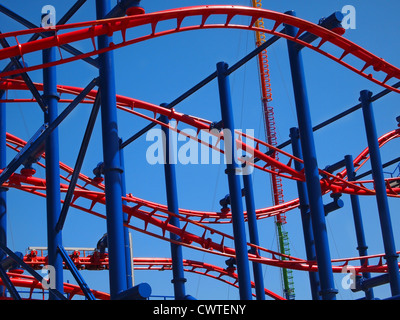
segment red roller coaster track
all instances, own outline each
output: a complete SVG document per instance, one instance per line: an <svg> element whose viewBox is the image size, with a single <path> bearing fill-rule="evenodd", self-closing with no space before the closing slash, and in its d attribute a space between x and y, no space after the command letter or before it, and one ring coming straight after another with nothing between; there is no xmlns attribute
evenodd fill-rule
<svg viewBox="0 0 400 320"><path fill-rule="evenodd" d="M92 40L93 48L85 53L73 57L63 58L60 51L60 57L53 63L36 65L16 70L0 73L0 89L9 90L29 90L24 82L17 79L6 79L5 77L70 62L153 38L184 31L218 28L229 28L263 32L281 37L298 43L323 55L375 83L400 94L400 90L388 84L390 79L400 79L400 70L387 62L339 35L310 22L291 16L263 9L234 6L199 6L165 11L135 16L71 24L56 27L54 36L20 44L18 37L46 30L40 28L0 34L0 38L13 38L17 45L0 50L0 60L19 56L24 60L30 53L83 40ZM207 223L227 223L231 221L230 213L208 212L180 209L180 219L184 227L178 228L168 223L173 215L165 206L127 194L124 198L125 202L124 211L129 217L127 227L163 240L174 242L165 235L167 231L177 234L181 239L179 244L195 249L229 257L235 257L235 250L225 245L225 241L233 237L208 226ZM184 123L198 130L210 130L211 121L188 115L166 108L123 96L117 95L117 103L120 110L168 127L214 149L223 152L215 145L202 141L199 135L191 136L178 130L178 123ZM251 138L238 132L237 147L250 152L255 157L263 161L265 165L253 164L255 168L290 179L304 181L304 174L292 168L293 161L302 161L260 140L252 138L257 146L253 148L244 143L244 138ZM79 180L71 206L94 215L106 218L94 208L105 203L104 185L80 173ZM348 182L345 170L336 175L320 170L324 177L321 181L321 187L324 193L332 192L374 196L373 181ZM283 254L257 246L261 254L249 254L249 260L283 268L317 272L316 262L288 256L282 261ZM45 197L46 181L29 175L14 173L5 184L7 187L21 190ZM341 272L343 267L353 261L365 260L369 263L356 268L356 272L387 272L386 266L382 261L384 254L361 257L334 259L333 272ZM203 263L186 260L184 265L188 271L197 272L201 268L206 269L200 273L207 275L212 271L218 274L215 278L219 280L226 275L236 278L225 269ZM284 213L299 206L296 199L279 205L257 210L257 217L260 219ZM96 49L95 38L101 35L112 35L117 33L121 35L121 41L101 50ZM162 268L170 267L170 259L163 259L151 261L144 258L135 262L146 264L148 269L157 267ZM20 275L10 277L17 286L35 287L40 286L32 278ZM135 38L129 39L127 30L144 25L150 26L149 34ZM26 142L8 133L7 138L8 146L18 152L25 146ZM66 173L62 177L66 183L60 186L62 192L66 192L73 169L60 162L60 167ZM278 27L287 23L300 29L294 38L278 31ZM286 164L266 155L260 149L265 147L272 149L289 160ZM317 36L320 41L315 46L304 42L298 37L305 32L309 32ZM369 157L367 148L353 161L356 171L365 164ZM60 94L78 95L83 89L69 86L57 86ZM399 137L400 128L380 137L379 142L381 147L392 139ZM176 127L165 125L157 120L157 115L165 115L177 121ZM198 25L183 26L183 22L187 17L199 16L201 21ZM330 43L342 51L336 56L324 50L324 43ZM161 30L160 21L172 20L176 22L176 28ZM265 25L262 31L254 25L260 17L271 24L270 29ZM400 188L391 188L388 180L388 196L398 197ZM97 92L92 90L86 97L83 103L93 103ZM250 23L246 25L239 24L236 20L237 16L249 17ZM90 260L79 258L76 265L90 265ZM349 56L360 62L359 67L346 61ZM143 227L129 223L134 218L143 221ZM79 199L91 200L90 207L79 204ZM222 19L220 23L208 23L210 17ZM266 290L267 294L276 299L282 298ZM152 112L154 117L143 114L143 110ZM34 84L40 92L43 88L42 84ZM149 225L155 226L157 231L150 231ZM75 287L71 287L70 292L77 292ZM223 139L223 133L219 133L218 139ZM6 99L7 103L19 101ZM373 259L379 260L374 264L370 264ZM99 293L99 297L106 298L103 293ZM31 102L36 100L31 99L24 101Z"/></svg>

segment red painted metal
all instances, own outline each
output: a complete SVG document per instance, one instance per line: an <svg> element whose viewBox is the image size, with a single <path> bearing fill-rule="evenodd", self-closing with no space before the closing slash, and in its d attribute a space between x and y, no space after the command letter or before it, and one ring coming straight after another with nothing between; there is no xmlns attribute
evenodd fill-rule
<svg viewBox="0 0 400 320"><path fill-rule="evenodd" d="M120 18L71 24L56 27L55 36L19 44L19 39L22 35L35 33L44 29L33 29L0 34L0 38L13 38L17 45L0 50L0 60L18 56L24 57L30 53L83 40L91 39L93 43L93 50L70 58L61 57L53 63L36 65L0 74L0 89L11 90L28 90L23 81L16 79L4 79L8 76L70 62L149 39L178 32L201 29L220 28L241 29L264 32L294 41L327 57L373 82L400 94L400 90L389 85L388 81L392 79L400 79L400 69L390 64L336 33L299 18L263 9L235 6L199 6ZM168 223L172 214L165 206L149 201L136 198L129 194L123 199L127 202L123 209L129 216L127 227L166 241L174 241L165 236L167 231L180 235L181 245L211 253L231 257L235 257L235 250L224 245L226 240L232 237L208 226L204 223L230 222L230 213L206 212L180 209L182 228L178 228ZM251 152L265 164L254 165L255 168L289 179L304 181L304 173L300 173L292 168L292 162L300 160L268 143L255 139L256 147L252 148L244 143L242 138L247 136L243 134L237 141L237 147ZM210 128L211 121L192 116L135 99L117 95L118 109L165 126L157 120L157 115L164 115L200 130ZM105 204L104 185L99 181L80 174L79 181L71 205L85 212L104 218L103 214L96 212L95 206ZM345 170L335 175L319 170L326 177L320 181L323 192L345 193L363 195L375 195L372 181L348 182ZM271 258L249 254L250 260L282 268L310 271L317 271L316 262L283 255L261 247L256 248ZM23 174L14 173L7 182L7 187L18 189L45 197L46 180L33 177L34 172L23 171ZM337 259L331 261L335 264L333 272L342 272L343 267L353 261L378 259L377 263L356 267L356 272L388 272L382 255ZM97 254L84 258L75 253L71 257L79 268L106 268L105 258ZM258 219L282 214L298 206L298 199L267 208L260 209L256 212ZM106 48L98 51L94 40L97 36L106 34L111 35L117 32L121 34L123 40ZM207 276L211 270L218 273L217 280L231 271L202 263L185 261L193 271L203 267ZM126 29L149 24L151 30L150 34L137 38L127 39ZM33 288L39 285L36 280L28 279L20 275L11 277L14 284ZM287 165L261 152L260 146L266 146L288 159ZM300 29L295 38L278 32L278 27L284 24L292 25ZM19 152L26 142L8 133L8 146ZM320 38L316 45L305 43L298 38L304 32L309 32ZM356 170L363 166L370 157L366 148L354 161ZM78 95L83 89L69 86L58 86L58 92L65 94ZM380 138L380 147L400 135L400 128ZM182 26L182 22L186 17L201 16L200 25ZM260 18L272 21L272 29L257 28L254 23ZM168 30L161 30L159 22L166 20L176 20L176 28ZM338 57L323 49L325 43L330 43L340 50ZM67 174L61 178L68 183L73 169L61 163L60 167ZM238 15L250 17L251 22L247 25L233 23ZM353 66L346 57L356 58L364 63L362 68ZM224 16L221 23L207 23L208 19L213 15ZM129 223L132 218L144 220L144 227L140 228ZM400 189L388 187L388 196L399 197ZM93 103L97 91L92 91L86 96L85 103ZM43 263L38 257L29 256L31 265ZM170 264L167 260L152 262L165 268ZM91 203L88 207L78 204L80 199L88 199ZM154 118L143 114L141 110L152 111ZM156 227L158 233L148 231L149 224ZM61 191L66 192L69 184L60 184ZM188 231L194 226L202 232L196 233ZM204 144L197 135L190 138ZM38 90L43 90L42 84L35 84ZM75 293L76 288L66 289ZM170 129L180 132L175 126ZM222 133L218 138L223 139ZM370 189L365 186L371 184ZM217 148L208 144L212 148Z"/></svg>
<svg viewBox="0 0 400 320"><path fill-rule="evenodd" d="M198 274L209 277L233 286L238 288L238 276L235 272L235 268L224 268L207 263L193 260L183 259L183 264L185 272L189 272ZM74 251L70 256L79 270L104 270L108 269L108 254L106 253L102 254L96 251L91 254L81 257L79 251ZM134 270L152 270L157 271L172 270L172 259L168 258L139 258L141 257L133 259ZM47 262L47 258L44 254L38 255L37 250L31 250L24 258L24 262L25 262L35 269L40 270ZM276 300L285 300L284 298L265 288L265 294ZM256 286L252 281L252 287Z"/></svg>
<svg viewBox="0 0 400 320"><path fill-rule="evenodd" d="M33 292L35 289L39 290L43 290L42 284L33 277L15 272L7 272L12 284L16 287L28 288L30 289L29 298L25 298L30 300L33 299ZM70 300L76 295L84 296L84 294L78 285L74 285L69 283L64 283L64 293L68 295ZM107 293L95 290L91 290L96 299L103 300L109 300L110 298L109 294ZM0 278L0 285L4 284ZM0 298L0 300L4 300L8 298Z"/></svg>
<svg viewBox="0 0 400 320"><path fill-rule="evenodd" d="M224 246L225 239L232 239L232 237L217 230L207 227L203 224L189 219L180 217L184 224L183 228L177 228L169 224L170 216L174 214L167 211L167 207L147 201L133 198L130 194L123 198L127 203L123 210L130 216L141 219L145 222L144 228L141 229L128 223L127 227L166 241L173 241L164 235L167 231L176 233L181 237L182 241L180 244L194 249L230 257L235 255L234 249ZM299 270L316 270L317 267L315 262L308 261L290 256L285 256L279 253L256 246L257 249L272 257L268 258L254 255L249 255L250 260L274 266ZM75 192L74 199L72 206L100 217L105 218L105 216L94 211L95 204L105 204L105 197L103 191L94 191L82 188L77 188ZM37 178L13 173L6 187L11 187L39 195L45 197L45 180ZM368 259L379 257L381 261L376 265L363 266L356 270L362 272L367 270L371 272L385 272L386 266L381 262L382 255L369 256ZM395 138L399 137L400 128L387 134L380 138L380 144L381 146ZM76 203L79 198L83 198L91 200L91 204L89 208L80 206ZM96 183L91 179L83 175L82 180L86 181L86 186L93 185L103 190L103 186ZM336 259L335 262L346 264L354 260L359 260L366 257L359 257L355 258ZM25 143L20 139L9 135L9 141L22 147ZM197 235L188 231L192 225L203 230L202 235ZM157 234L153 232L149 232L147 228L149 224L158 227L161 234ZM360 157L355 158L355 162L365 158L367 153L365 150ZM334 272L341 272L343 266L334 267ZM67 189L68 185L61 185L61 189L64 193ZM68 166L62 165L63 170L72 172ZM400 189L391 190L398 194ZM281 260L282 256L288 260ZM204 211L203 216L208 215ZM214 239L218 236L220 240ZM95 260L98 264L100 260Z"/></svg>
<svg viewBox="0 0 400 320"><path fill-rule="evenodd" d="M23 60L25 55L51 47L55 47L91 38L93 45L93 50L83 54L67 58L60 56L59 60L52 63L36 65L17 70L1 73L0 78L20 73L22 71L30 71L74 61L153 38L184 31L211 28L226 28L241 29L264 32L269 34L276 35L294 41L327 57L375 83L400 94L400 90L387 84L390 79L400 79L400 69L338 34L334 32L302 19L284 14L264 9L258 9L249 7L216 5L217 6L201 6L168 10L159 12L104 20L77 23L55 27L55 36L36 40L26 43L18 43L18 37L22 35L44 32L43 28L33 29L4 33L0 37L16 39L17 45L0 50L0 59L21 56ZM111 35L117 32L121 33L122 43L114 43L107 48L98 50L94 41L95 37L106 34ZM149 24L151 32L147 35L127 40L126 30L132 28ZM292 25L300 30L294 38L280 32L276 29L283 24ZM305 32L309 32L317 36L321 40L315 45L309 44L299 39L300 35ZM199 25L187 26L182 27L182 22L186 17L201 16L202 21ZM176 20L176 28L168 30L158 30L159 22L167 20ZM340 55L336 56L323 49L325 43L330 43L342 50ZM273 25L271 29L255 27L255 22L260 18L271 21ZM251 18L250 25L241 25L237 23L233 23L234 17L239 15ZM357 67L345 61L348 56L352 56L363 63L363 68ZM207 24L209 16L227 16L220 24L213 23ZM63 30L78 29L78 30L62 33Z"/></svg>

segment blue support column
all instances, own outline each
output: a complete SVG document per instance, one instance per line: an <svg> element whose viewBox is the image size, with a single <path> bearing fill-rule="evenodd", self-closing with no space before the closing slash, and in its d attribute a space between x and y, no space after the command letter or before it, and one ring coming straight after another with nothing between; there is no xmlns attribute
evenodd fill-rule
<svg viewBox="0 0 400 320"><path fill-rule="evenodd" d="M319 172L318 167L309 106L301 52L296 47L294 42L288 40L287 43L289 55L293 86L294 91L300 138L304 160L305 175L314 234L317 260L321 286L321 295L324 300L335 300L337 292L334 285L332 266L327 233L324 209L320 184ZM287 34L291 36L295 37L298 31L294 26L286 25ZM295 15L293 11L286 14Z"/></svg>
<svg viewBox="0 0 400 320"><path fill-rule="evenodd" d="M0 168L3 169L7 166L6 151L7 147L6 146L6 104L1 102L0 103ZM6 195L7 189L1 186L0 187L0 241L3 245L7 246L7 197ZM0 251L0 261L4 259L6 256L5 252ZM3 99L5 95L5 91L0 91L0 99ZM3 285L0 288L0 297L4 296L3 293Z"/></svg>
<svg viewBox="0 0 400 320"><path fill-rule="evenodd" d="M133 258L131 254L130 242L129 237L129 228L124 226L125 253L126 265L126 273L127 289L131 288L133 285L133 269L132 271ZM124 172L125 172L125 168L124 153L122 148L120 148L120 157L121 167L123 171ZM126 189L125 176L126 175L122 174L122 196L126 197ZM123 214L124 218L124 223L128 223L128 214L124 212ZM125 205L127 204L125 200L123 200L122 204ZM121 138L120 141L120 147L122 143L122 142Z"/></svg>
<svg viewBox="0 0 400 320"><path fill-rule="evenodd" d="M113 52L111 51L99 54L99 75L101 94L101 110L102 130L105 186L107 226L109 257L110 295L113 300L119 292L127 290L126 275L126 265L122 202L122 171L120 163L120 155L119 140L117 118L116 97ZM101 19L107 15L110 10L110 0L96 0L97 19ZM98 48L100 49L108 47L113 38L105 35L98 37Z"/></svg>
<svg viewBox="0 0 400 320"><path fill-rule="evenodd" d="M303 234L305 243L306 255L308 261L316 261L315 243L314 238L309 204L308 197L307 188L305 183L297 180L297 185L299 197L301 217L302 219ZM304 158L303 157L299 137L299 132L298 128L290 128L290 135L293 153L294 156L300 159ZM319 300L322 298L319 294L320 291L319 276L317 272L310 272L309 275L311 292L313 300ZM304 167L302 163L295 161L295 170L300 171L304 169Z"/></svg>
<svg viewBox="0 0 400 320"><path fill-rule="evenodd" d="M382 164L374 116L371 99L373 93L364 89L360 94L360 101L362 105L365 126L369 149L372 173L376 193L376 197L382 234L385 252L385 257L387 262L388 272L390 276L390 285L392 296L399 295L400 293L400 277L398 263L398 256L396 252L389 207L388 202L385 182L382 168Z"/></svg>
<svg viewBox="0 0 400 320"><path fill-rule="evenodd" d="M59 156L59 148L58 129L56 128L48 137L45 142L46 186L47 222L48 252L48 264L54 267L55 275L55 289L60 292L63 292L63 261L57 247L62 245L62 232L57 229L57 223L59 219L61 211L60 179ZM58 116L58 102L59 98L57 92L56 66L43 69L43 98L47 105L47 109L45 113L45 122L50 125ZM43 50L43 63L51 62L56 60L56 47ZM58 300L57 296L50 292L49 297L50 300Z"/></svg>
<svg viewBox="0 0 400 320"><path fill-rule="evenodd" d="M170 161L172 148L177 148L171 144L170 138L169 129L163 126L162 129L165 137L164 152L165 162L164 166L165 174L165 180L167 197L168 211L179 215L178 197L177 192L176 177L174 161ZM186 280L184 276L182 248L179 244L171 243L171 252L172 264L173 278L172 282L174 287L175 300L182 300L186 297L185 288L185 284ZM172 216L170 220L171 224L177 227L180 227L180 222L179 218ZM170 233L170 237L172 240L181 241L180 237L176 234ZM168 125L169 121L166 116L161 116L160 120ZM161 105L164 107L167 105Z"/></svg>
<svg viewBox="0 0 400 320"><path fill-rule="evenodd" d="M230 197L235 249L239 283L239 291L241 300L252 300L251 286L247 248L242 200L241 193L241 187L239 177L237 173L240 169L237 162L237 155L234 131L234 125L231 98L230 91L229 78L227 73L228 65L223 62L217 63L217 71L219 91L222 119L224 126L224 134L227 133L227 135L224 139L225 158L227 159L227 167L226 172L228 176L229 191ZM231 135L231 139L227 139L229 135Z"/></svg>
<svg viewBox="0 0 400 320"><path fill-rule="evenodd" d="M80 287L85 296L88 300L95 300L95 298L93 294L81 275L78 270L74 263L69 256L65 250L62 246L59 246L58 249L65 263Z"/></svg>
<svg viewBox="0 0 400 320"><path fill-rule="evenodd" d="M255 209L254 196L252 179L252 175L247 172L243 172L243 180L245 195L246 206L249 232L250 242L255 245L259 246L259 240L257 222L256 214ZM265 293L263 277L262 270L262 264L253 261L253 270L256 295L256 300L265 300ZM259 250L255 248L251 248L250 253L255 254L259 254Z"/></svg>
<svg viewBox="0 0 400 320"><path fill-rule="evenodd" d="M360 256L368 256L368 247L366 243L363 224L359 199L358 195L350 195L354 222L357 242L357 249ZM346 155L345 159L348 181L355 181L355 176L353 158L351 155ZM365 290L366 299L370 300L374 299L374 294L372 288ZM366 271L363 275L364 279L370 279L370 273ZM364 259L360 261L361 265L368 262Z"/></svg>

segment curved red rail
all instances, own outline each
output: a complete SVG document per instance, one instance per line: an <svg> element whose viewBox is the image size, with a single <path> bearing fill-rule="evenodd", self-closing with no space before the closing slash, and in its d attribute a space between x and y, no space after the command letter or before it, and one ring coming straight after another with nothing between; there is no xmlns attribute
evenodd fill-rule
<svg viewBox="0 0 400 320"><path fill-rule="evenodd" d="M169 10L143 15L73 24L57 27L54 36L26 43L18 43L19 36L44 30L34 29L1 34L2 38L14 37L18 45L0 50L0 59L4 59L19 56L23 59L27 54L44 49L87 39L91 39L93 43L93 50L71 58L60 58L52 64L42 64L8 72L0 73L0 77L4 77L73 61L149 39L178 32L209 28L229 28L261 31L294 41L331 59L373 82L400 94L400 90L387 84L390 79L400 79L400 69L335 33L307 21L291 16L263 9L234 6L203 6ZM225 246L223 242L231 237L216 230L203 225L204 219L214 218L216 223L227 217L217 213L211 213L207 216L204 212L180 209L186 218L179 217L185 225L180 229L169 224L169 220L172 215L164 206L127 195L124 199L128 204L123 209L129 216L128 227L164 240L173 241L164 236L167 231L178 234L182 240L180 244L196 249L228 256L235 256L234 249ZM210 128L210 121L187 115L165 108L122 96L117 96L118 108L162 125L156 119L158 114L162 114L200 130ZM105 200L103 185L81 174L82 185L77 186L72 206L104 218L104 216L94 210L95 204L104 204ZM375 190L364 187L367 182L350 183L345 179L347 172L343 171L336 176L320 170L327 177L321 180L321 186L324 192L335 192L366 195L373 195ZM257 141L257 147L250 149L240 138L236 144L244 150L250 150L254 156L264 161L265 166L254 166L271 173L267 168L272 166L278 169L277 174L287 178L304 181L304 174L295 170L290 166L277 161L261 152L260 145L271 147L261 141ZM281 254L257 246L262 252L270 254L271 258L249 255L250 260L279 267L310 271L317 271L317 263L292 257L284 257L288 260L280 260ZM44 196L45 180L17 174L13 174L9 180L7 186ZM383 254L374 256L338 259L332 262L342 264L333 268L334 272L341 272L344 265L354 260L378 258L379 262L375 265L366 265L356 268L358 272L387 272L386 267L382 262ZM102 50L97 50L94 39L101 35L111 35L117 32L121 33L122 41ZM257 210L258 218L266 217L295 208L298 204L297 199L279 206L263 211ZM127 40L126 30L148 24L152 31L147 35ZM4 79L0 84L1 89L28 89L21 81ZM285 23L299 28L298 34L293 38L276 30ZM299 36L306 31L317 36L320 40L316 46L300 41ZM333 55L323 49L325 43L330 43L342 50L339 57ZM195 16L201 17L200 25L182 26L183 19ZM176 20L176 29L160 30L160 21ZM271 29L265 28L258 30L254 22L260 18L271 21ZM80 93L82 89L60 85L58 91L75 95ZM24 142L16 137L9 136L10 146L19 151ZM368 151L364 151L354 162L357 169L363 165L368 158ZM395 130L381 139L381 146L399 135L399 131ZM252 21L246 25L233 22L236 16L247 16ZM129 224L131 218L137 218L144 221L144 227L140 228ZM363 64L357 67L345 61L348 56L358 59ZM89 208L77 204L79 198L89 199L92 203ZM186 230L193 226L200 228L202 235L197 235ZM222 23L206 23L214 16L222 17ZM153 111L154 118L141 114L137 109ZM388 194L397 197L400 190L388 188ZM87 102L92 102L97 92L93 91L87 96ZM148 230L149 224L157 227L161 235ZM285 154L290 159L289 163L300 160ZM97 187L100 191L88 190L88 186ZM189 217L200 217L199 222L190 220ZM64 165L63 169L71 174L71 168ZM61 185L62 191L66 191L69 185ZM197 136L191 138L201 142ZM222 239L215 240L216 235ZM40 91L41 85L36 85ZM68 181L68 175L63 179Z"/></svg>
<svg viewBox="0 0 400 320"><path fill-rule="evenodd" d="M153 38L179 32L210 28L225 28L242 29L262 32L279 36L294 41L323 55L344 66L354 72L386 88L400 93L400 90L386 83L392 78L400 79L400 69L345 38L333 32L308 21L281 13L263 9L249 7L221 5L217 6L201 6L168 10L154 13L112 19L78 23L60 26L56 26L54 36L25 43L18 43L18 36L46 31L42 28L5 33L0 36L7 39L11 37L16 40L17 45L0 50L0 59L3 59L20 56L24 59L24 55L51 47L58 47L62 45L89 39L92 40L93 50L83 54L67 58L62 57L53 63L42 64L8 72L0 73L1 78L22 72L26 72L78 60L87 57L126 46ZM112 35L117 32L121 34L122 39L121 43L113 43L107 48L97 50L94 38L101 35ZM148 35L127 40L127 30L135 27L149 25L151 30ZM300 30L294 38L276 30L283 24L292 25ZM309 32L317 36L320 40L316 46L309 44L299 39L300 35L305 32ZM201 16L201 23L189 26L182 26L182 22L186 17ZM340 57L323 50L325 43L330 43L342 50ZM177 28L165 30L159 30L160 26L159 21L174 20ZM265 25L262 29L255 27L255 22L260 18L270 22L272 26L269 30ZM235 21L235 16L244 16L249 18L251 22L245 25ZM349 62L344 61L349 56L361 62L362 66L355 66ZM222 23L206 23L211 17L222 17ZM80 28L79 30L61 33L62 30L68 30ZM381 74L383 79L378 79Z"/></svg>
<svg viewBox="0 0 400 320"><path fill-rule="evenodd" d="M168 126L171 129L180 132L177 128L179 123L184 123L196 129L197 134L201 130L209 130L211 122L207 120L181 113L174 110L120 95L117 95L117 101L119 109L164 126ZM237 148L251 154L264 162L264 166L256 165L253 166L257 168L274 174L278 174L283 177L296 180L305 181L305 177L303 172L299 172L291 167L292 162L301 160L260 140L250 137L257 144L254 148L244 143L242 138L237 140ZM374 195L375 191L364 186L362 182L348 182L339 175L334 175L321 169L319 172L327 178L321 180L321 188L326 192L331 191L337 193L343 193L363 195ZM27 88L23 81L13 80L0 81L0 89L21 89L26 90ZM267 155L260 150L262 146L273 149L280 153L284 157L289 158L289 163L285 164ZM69 86L58 86L59 93L67 93L75 95L79 94L83 89ZM165 115L177 121L177 125L173 127L164 124L157 120L157 115ZM150 117L142 114L137 110L146 110L154 113L154 117ZM87 95L86 99L94 99L98 91L94 90ZM199 136L191 136L186 133L185 135L203 144ZM37 90L42 90L42 84L36 84ZM277 170L272 171L267 168L271 166L275 167ZM219 133L218 139L223 139L223 133ZM204 143L210 147L217 148L208 143ZM396 192L391 191L390 194L395 196ZM249 138L243 133L243 137Z"/></svg>
<svg viewBox="0 0 400 320"><path fill-rule="evenodd" d="M42 290L43 288L41 282L37 281L34 277L14 272L9 272L7 273L12 284L16 287L29 288L30 290L30 294L28 299L31 300L32 298L33 290L38 289ZM80 287L76 285L68 283L64 283L64 293L68 294L70 300L76 295L84 296L84 294ZM91 289L91 291L95 298L101 300L110 300L110 294ZM0 279L0 285L4 285L2 279ZM1 297L0 300L4 300Z"/></svg>
<svg viewBox="0 0 400 320"><path fill-rule="evenodd" d="M193 260L183 259L184 271L203 275L225 283L238 288L238 276L235 272L235 268L223 268L207 263ZM81 257L79 251L75 251L69 256L79 270L103 270L108 269L108 253L103 254L96 251L89 255ZM133 258L133 262L134 270L155 270L159 271L168 270L172 270L172 259L168 258ZM47 262L47 257L42 255L38 256L36 250L31 250L24 258L25 262L35 269L41 269ZM284 298L265 288L264 290L266 295L276 300L285 300ZM255 286L254 282L252 282L253 289Z"/></svg>
<svg viewBox="0 0 400 320"><path fill-rule="evenodd" d="M179 217L185 224L182 229L169 225L169 220L172 215L165 206L132 197L130 194L123 198L129 204L133 205L124 207L124 211L129 214L130 220L133 216L145 222L144 227L140 228L128 225L128 227L164 240L172 241L165 237L166 230L180 235L184 245L200 250L213 251L218 254L234 256L234 250L225 246L224 240L232 237L186 218ZM72 206L84 211L104 218L104 215L94 211L95 204L105 204L104 186L89 178L81 175L80 178L85 184L76 190ZM9 186L43 196L46 195L42 192L45 188L45 180L14 174L9 181ZM374 190L369 190L362 186L358 187L354 184L347 183L340 175L334 176L326 173L329 178L323 180L322 186L328 191L334 186L338 190L363 194L373 194ZM155 112L168 113L173 118L177 118L186 123L195 126L205 126L208 122L201 119L178 113L173 110L160 110L160 106L154 106ZM153 105L129 98L118 96L119 104L129 104L137 108L151 109ZM262 263L283 267L282 260L276 258L280 254L260 247L263 252L267 252L272 255L272 259L261 258ZM310 264L303 260L292 257L286 257L289 261L290 268L305 270L309 269ZM384 136L381 140L383 144L398 136L400 131L396 130ZM92 204L88 207L79 206L76 202L79 198L90 199ZM201 236L188 232L188 226L196 226L203 230ZM17 145L16 152L26 143L13 136L12 141ZM64 86L62 91L77 94L81 89ZM293 208L297 206L296 200L283 205L279 210ZM148 230L149 224L156 226L161 231L161 235ZM62 164L61 168L71 175L72 169ZM97 192L85 188L90 185L99 188ZM220 235L221 240L212 240L210 235ZM197 213L189 210L183 213L188 216ZM65 192L69 186L63 184L60 189ZM207 216L204 212L196 212L201 215L202 219ZM9 87L17 82L4 82ZM261 257L251 256L252 260L259 260ZM390 190L397 195L399 190ZM127 109L120 105L123 110L129 111L132 109ZM337 180L344 185L335 183ZM281 164L282 168L289 166ZM95 91L90 94L95 96ZM68 176L63 179L68 181ZM201 245L196 247L192 244ZM355 160L359 161L360 157Z"/></svg>
<svg viewBox="0 0 400 320"><path fill-rule="evenodd" d="M179 235L182 240L179 244L195 249L205 251L212 253L231 257L235 256L234 249L225 246L223 242L227 239L232 239L232 237L198 223L193 222L185 218L179 217L185 225L180 229L169 224L169 219L174 214L167 211L168 215L167 219L162 219L154 217L155 209L151 212L141 209L142 205L137 205L133 207L124 206L124 211L131 217L139 218L144 221L144 227L140 228L132 225L128 222L127 227L163 240L172 241L165 236L166 231L172 232ZM267 258L254 255L249 255L250 260L269 265L307 271L311 270L316 271L317 265L312 261L307 261L291 257L285 256L286 260L280 260L281 254L260 247L256 247L262 252L270 254L272 258ZM8 187L12 187L40 195L45 196L42 192L45 188L45 180L41 179L14 174L11 178ZM104 193L85 190L77 190L75 194L76 199L81 197L92 200L92 204L95 203L105 204L105 198ZM374 270L374 272L385 272L386 266L380 262L376 265L362 266L357 270ZM71 206L96 215L105 218L105 216L94 211L92 205L88 208L81 207L74 202ZM203 231L202 236L189 232L187 229L193 226L202 229ZM363 259L361 256L356 258L346 258L335 261L339 263L348 264L350 261ZM157 234L148 230L148 224L158 227L162 234ZM334 268L334 272L341 272L342 268L339 266ZM68 186L61 186L62 191L66 190ZM217 235L222 240L214 240ZM30 184L24 187L23 185L28 183ZM369 259L378 256L370 256ZM127 197L123 200L129 200Z"/></svg>

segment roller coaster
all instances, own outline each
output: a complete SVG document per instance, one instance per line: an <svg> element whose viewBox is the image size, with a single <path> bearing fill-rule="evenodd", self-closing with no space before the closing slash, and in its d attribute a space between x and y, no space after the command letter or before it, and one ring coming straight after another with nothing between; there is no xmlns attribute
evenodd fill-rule
<svg viewBox="0 0 400 320"><path fill-rule="evenodd" d="M365 299L374 299L373 287L385 284L390 284L390 299L398 299L400 295L400 275L388 201L399 197L400 188L398 176L384 177L383 169L398 162L383 163L379 151L400 136L400 129L393 128L378 138L371 104L388 94L397 95L400 90L400 69L346 38L338 12L317 24L299 18L292 12L282 13L260 8L231 5L209 5L179 8L147 13L145 1L120 0L112 10L108 0L96 0L97 19L92 21L66 23L87 0L78 0L57 24L37 26L0 4L0 12L26 25L27 29L0 33L0 59L5 65L0 73L1 142L0 209L5 220L7 193L16 192L22 197L29 194L46 201L47 240L45 250L32 246L23 256L11 249L7 242L7 223L0 221L0 278L4 291L1 299L34 299L33 292L37 290L48 291L50 299L72 299L79 296L89 300L148 299L152 291L146 283L132 284L133 270L152 271L172 271L175 300L195 299L186 293L186 273L200 275L237 288L241 300L264 299L285 300L294 298L294 294L279 294L269 289L259 268L265 267L298 271L308 274L313 300L335 300L338 292L333 276L340 273L345 277L346 268L351 266L353 292L365 292ZM194 33L199 30L217 31L226 29L260 32L270 37L233 65L219 61L216 70L189 90L168 104L155 104L117 93L113 65L114 54L120 50L129 50L147 41L185 32ZM123 149L153 128L161 128L166 133L173 133L234 161L226 161L225 173L228 179L228 194L220 210L209 211L183 208L179 205L175 164L168 161L164 164L167 205L152 199L143 199L125 189L127 173ZM342 117L362 108L368 144L354 159L337 151L337 162L323 169L318 167L313 132L333 121L312 128L301 52L309 50L383 90L375 94L366 90L361 91L359 104L334 118ZM294 90L298 127L291 129L289 140L281 145L245 133L234 126L229 77L277 41L286 41ZM257 227L257 223L293 212L300 213L307 257L301 258L261 246L259 239L264 231ZM339 198L343 195L350 196L359 256L332 258L329 249L326 215L344 206ZM71 218L70 208L106 221L106 238L104 246L86 251L78 248L69 250L63 246L62 233ZM294 199L260 208L254 208L255 194L252 190L252 172L264 173L266 181L270 175L295 184L299 193ZM74 168L60 160L59 128L80 108L91 107ZM5 105L38 104L44 115L44 122L28 141L14 135L6 120ZM177 105L213 81L217 80L221 111L220 120L214 121L179 111ZM376 197L384 247L383 253L368 254L359 203L361 197ZM171 246L171 257L132 257L128 236L130 231ZM56 83L56 70L81 62L99 70L99 74L84 87ZM101 116L102 143L96 150L104 150L103 158L91 174L83 174L84 161L99 113ZM80 273L103 269L109 273L109 293L90 288ZM142 119L147 125L129 139L121 139L117 129L120 118ZM220 257L226 261L226 267L189 258L192 251ZM48 283L38 271L49 265L55 268L55 278ZM63 282L63 269L69 269L78 285ZM360 171L366 168L373 178L365 180ZM22 298L18 288L29 288L29 295ZM324 206L322 196L330 196L333 202ZM13 97L20 92L27 93L29 98ZM45 170L45 177L38 175L37 170ZM58 106L66 104L65 108L58 114ZM164 142L168 151L170 142L167 138ZM292 153L283 149L291 144ZM34 81L42 71L42 80ZM150 256L152 248L146 248Z"/></svg>

